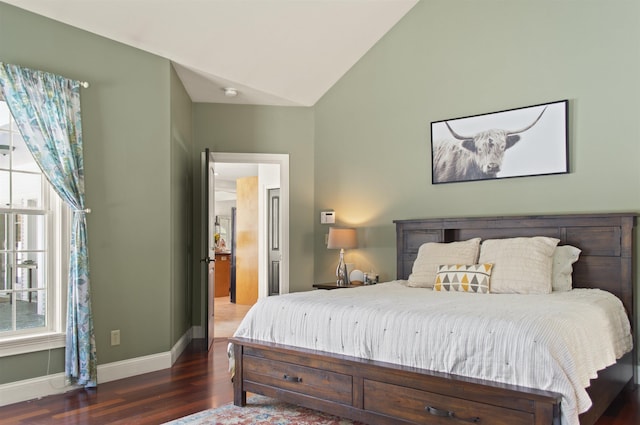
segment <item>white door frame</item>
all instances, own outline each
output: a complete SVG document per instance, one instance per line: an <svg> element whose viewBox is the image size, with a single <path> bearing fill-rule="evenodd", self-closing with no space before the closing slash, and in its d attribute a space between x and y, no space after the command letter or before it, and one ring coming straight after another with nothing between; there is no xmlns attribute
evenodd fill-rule
<svg viewBox="0 0 640 425"><path fill-rule="evenodd" d="M234 153L211 152L210 157L211 163L239 163L262 164L275 164L280 166L281 227L282 237L282 270L280 292L282 294L289 293L289 154ZM268 293L268 271L266 261L260 261L261 267L259 274L259 296L261 297ZM259 258L266 257L267 246L259 246ZM260 228L264 230L261 218Z"/></svg>

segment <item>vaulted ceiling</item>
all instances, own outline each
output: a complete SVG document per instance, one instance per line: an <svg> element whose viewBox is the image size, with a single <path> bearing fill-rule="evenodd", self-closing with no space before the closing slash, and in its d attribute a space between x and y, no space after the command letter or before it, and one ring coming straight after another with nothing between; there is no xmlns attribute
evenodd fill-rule
<svg viewBox="0 0 640 425"><path fill-rule="evenodd" d="M301 106L312 106L377 42L416 4L417 0L43 0L3 0L4 2L171 60L192 101L198 102ZM237 97L227 97L224 91L229 86L239 91Z"/></svg>

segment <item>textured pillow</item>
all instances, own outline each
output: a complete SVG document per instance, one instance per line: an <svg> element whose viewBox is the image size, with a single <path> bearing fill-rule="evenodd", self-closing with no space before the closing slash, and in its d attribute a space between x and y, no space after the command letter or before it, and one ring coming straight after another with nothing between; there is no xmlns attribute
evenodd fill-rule
<svg viewBox="0 0 640 425"><path fill-rule="evenodd" d="M493 264L489 263L484 264L464 265L439 265L434 286L435 291L465 292L480 293L490 293L490 278Z"/></svg>
<svg viewBox="0 0 640 425"><path fill-rule="evenodd" d="M543 294L552 292L552 257L559 239L544 237L533 237L529 238L522 237L516 238L485 240L482 244L478 263L494 263L491 280L491 293Z"/></svg>
<svg viewBox="0 0 640 425"><path fill-rule="evenodd" d="M572 273L573 269L572 264L578 260L581 250L571 245L565 245L561 246L557 246L554 252L552 270L552 291L568 291L572 290Z"/></svg>
<svg viewBox="0 0 640 425"><path fill-rule="evenodd" d="M417 257L413 265L412 272L408 279L408 286L429 288L433 287L438 266L444 264L473 264L477 263L480 245L480 238L475 238L465 241L446 243L426 243L420 246Z"/></svg>

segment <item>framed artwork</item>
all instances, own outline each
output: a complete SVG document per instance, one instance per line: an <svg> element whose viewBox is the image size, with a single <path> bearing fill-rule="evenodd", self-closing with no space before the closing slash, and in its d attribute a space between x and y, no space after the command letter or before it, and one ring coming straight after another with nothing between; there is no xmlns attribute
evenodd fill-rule
<svg viewBox="0 0 640 425"><path fill-rule="evenodd" d="M555 102L484 114L431 122L432 171L433 184L569 173L568 144L568 99Z"/></svg>

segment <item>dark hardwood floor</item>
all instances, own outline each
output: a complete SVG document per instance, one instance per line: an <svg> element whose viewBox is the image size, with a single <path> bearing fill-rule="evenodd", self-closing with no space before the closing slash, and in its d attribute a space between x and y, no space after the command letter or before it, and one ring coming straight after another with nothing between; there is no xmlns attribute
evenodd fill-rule
<svg viewBox="0 0 640 425"><path fill-rule="evenodd" d="M204 340L193 341L179 358L171 369L162 370L116 381L99 383L97 390L77 390L36 400L0 407L0 425L25 424L67 425L78 424L129 424L144 425L159 424L203 410L224 405L233 401L233 392L226 353L227 341L222 339L214 342L213 353L206 354Z"/></svg>
<svg viewBox="0 0 640 425"><path fill-rule="evenodd" d="M78 390L64 394L45 397L41 399L0 407L0 425L35 424L51 425L64 424L159 424L203 410L220 406L232 402L233 394L226 353L226 340L220 339L214 342L214 353L206 354L202 340L192 342L171 369L159 371L124 379L100 384L96 391ZM595 425L640 425L640 389L620 397Z"/></svg>

